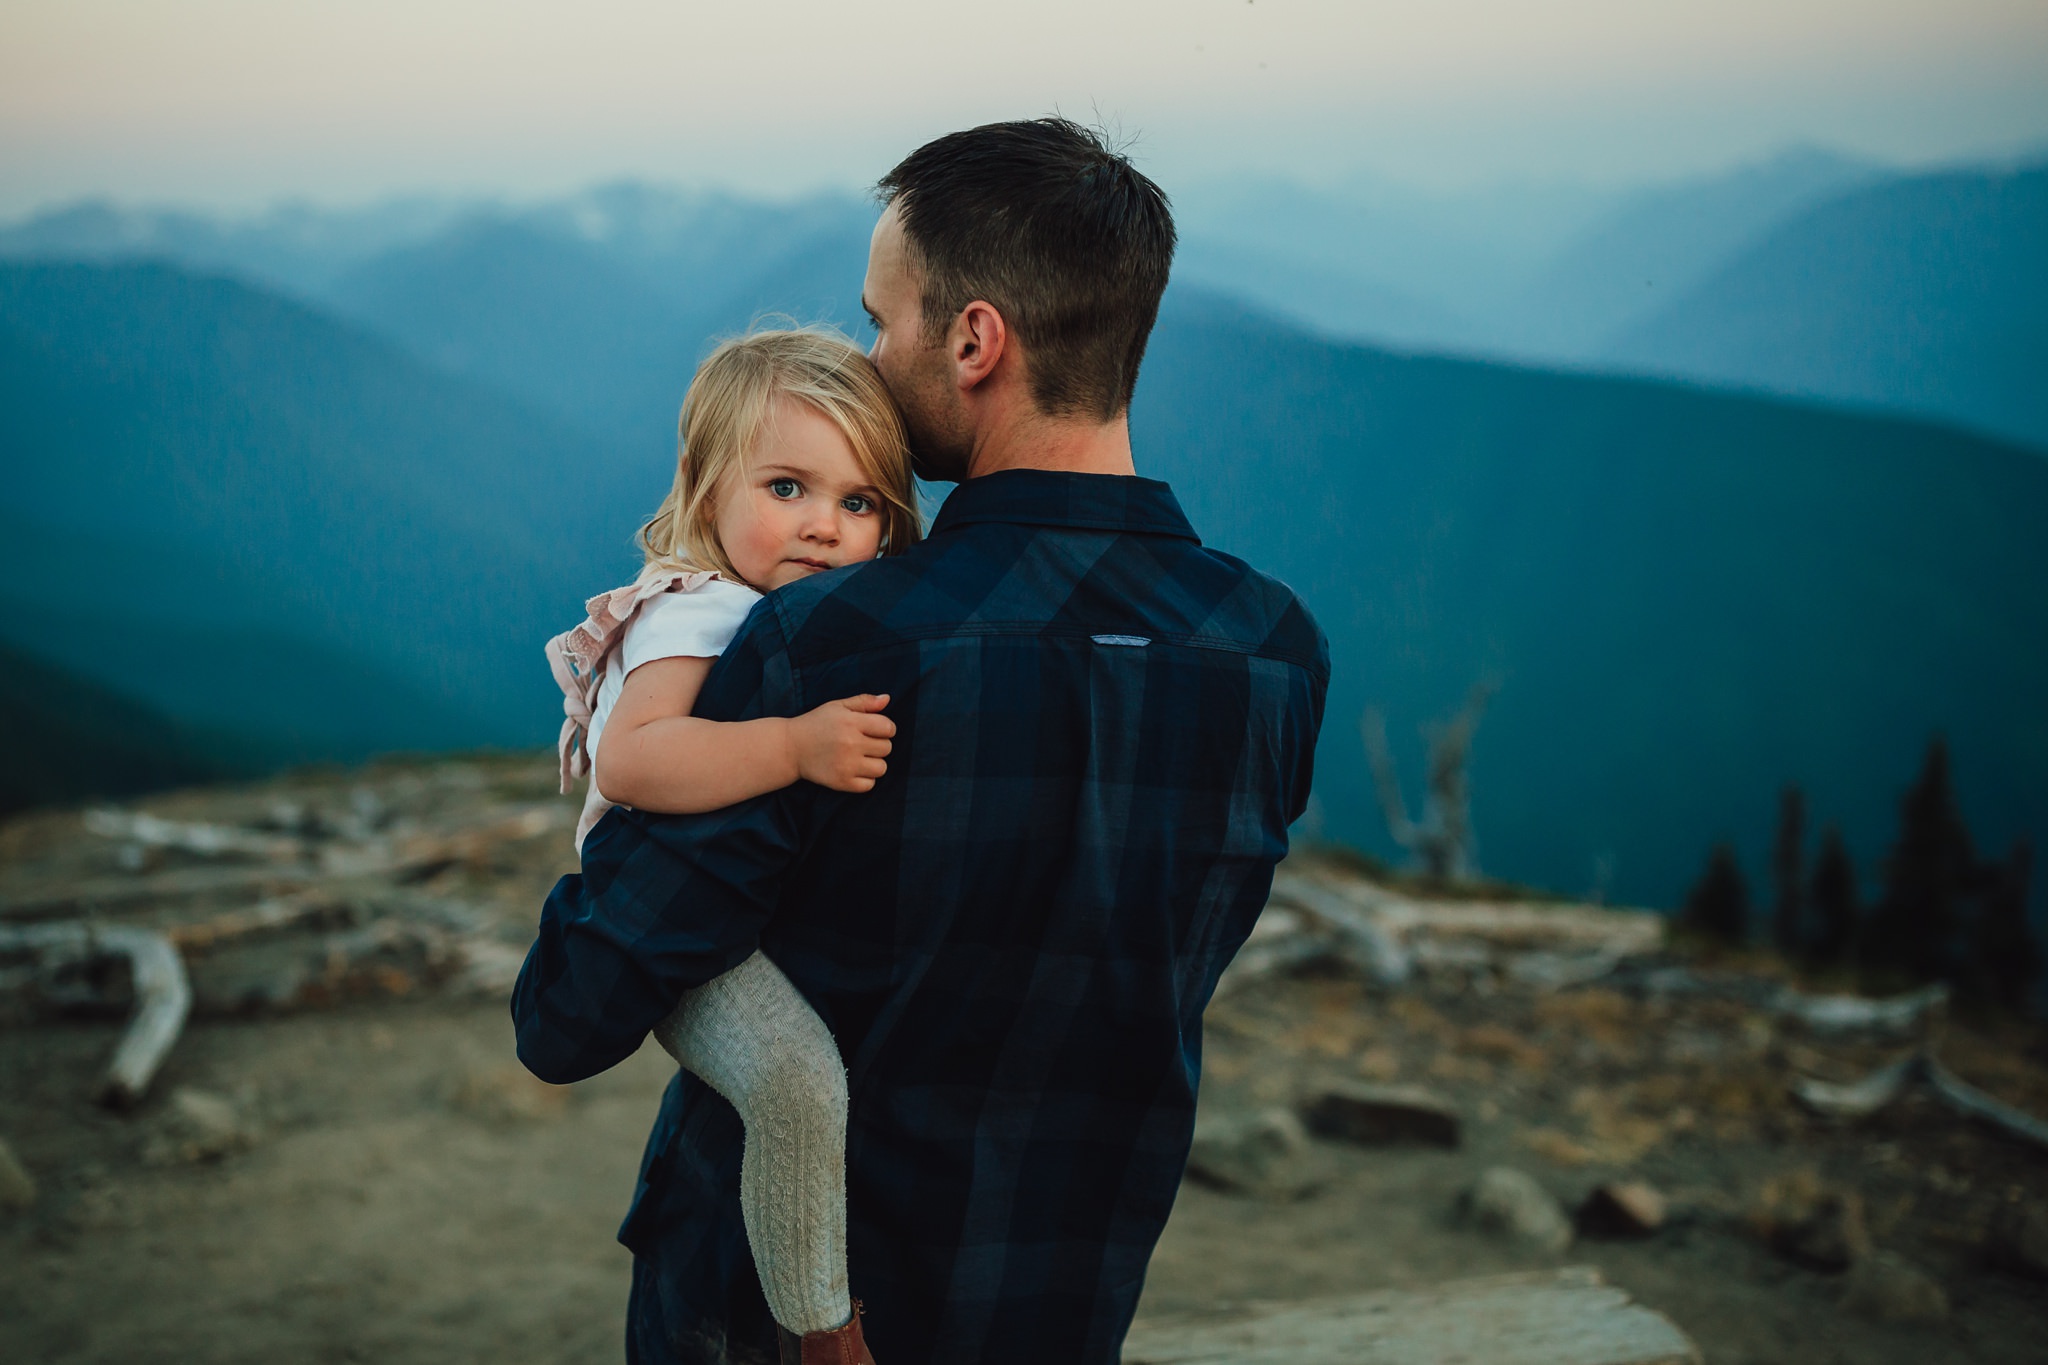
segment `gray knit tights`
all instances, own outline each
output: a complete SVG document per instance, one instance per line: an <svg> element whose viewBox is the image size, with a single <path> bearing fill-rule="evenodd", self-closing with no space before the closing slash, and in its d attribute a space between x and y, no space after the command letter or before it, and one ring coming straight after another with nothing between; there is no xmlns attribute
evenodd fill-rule
<svg viewBox="0 0 2048 1365"><path fill-rule="evenodd" d="M758 951L737 967L690 992L652 1032L681 1066L707 1083L736 1107L745 1129L740 1192L743 1217L760 1282L770 1311L780 1325L797 1334L838 1328L853 1316L846 1271L845 1153L847 1098L845 1071L835 1042L814 1010L777 967Z"/></svg>

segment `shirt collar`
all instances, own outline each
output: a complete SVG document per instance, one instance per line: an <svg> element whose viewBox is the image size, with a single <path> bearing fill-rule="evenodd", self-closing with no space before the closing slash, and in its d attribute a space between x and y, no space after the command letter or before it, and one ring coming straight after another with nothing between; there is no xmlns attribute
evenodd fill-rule
<svg viewBox="0 0 2048 1365"><path fill-rule="evenodd" d="M1167 483L1134 476L1095 474L1012 468L962 482L949 495L931 524L929 534L935 535L977 522L1004 522L1176 537L1201 543Z"/></svg>

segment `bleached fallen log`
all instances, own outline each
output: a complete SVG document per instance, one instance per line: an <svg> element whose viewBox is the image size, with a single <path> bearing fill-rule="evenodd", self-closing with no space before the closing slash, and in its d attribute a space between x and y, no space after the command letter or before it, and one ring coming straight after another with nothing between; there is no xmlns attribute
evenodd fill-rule
<svg viewBox="0 0 2048 1365"><path fill-rule="evenodd" d="M1277 974L1292 971L1333 955L1333 946L1326 937L1311 932L1299 913L1269 904L1254 924L1251 934L1219 978L1214 997L1223 998L1255 981Z"/></svg>
<svg viewBox="0 0 2048 1365"><path fill-rule="evenodd" d="M1770 1003L1775 1013L1798 1022L1817 1033L1879 1032L1910 1033L1928 1014L1945 1006L1950 997L1950 988L1943 982L1883 1000L1843 995L1808 995L1786 987Z"/></svg>
<svg viewBox="0 0 2048 1365"><path fill-rule="evenodd" d="M123 926L100 930L97 936L102 947L129 957L137 1008L110 1065L101 1092L102 1101L125 1107L140 1100L180 1034L191 1007L191 991L179 954L164 936L145 929Z"/></svg>
<svg viewBox="0 0 2048 1365"><path fill-rule="evenodd" d="M1613 973L1623 960L1623 953L1613 948L1597 948L1587 952L1565 953L1537 950L1523 953L1511 959L1507 967L1507 976L1519 984L1542 991L1556 991L1598 980Z"/></svg>
<svg viewBox="0 0 2048 1365"><path fill-rule="evenodd" d="M333 916L341 909L331 897L314 894L264 900L251 907L221 915L209 920L173 926L165 931L166 937L181 951L202 951L257 934L285 931L319 923Z"/></svg>
<svg viewBox="0 0 2048 1365"><path fill-rule="evenodd" d="M1291 876L1275 876L1270 899L1304 913L1321 923L1337 940L1344 953L1381 985L1395 985L1407 980L1413 969L1412 959L1397 935L1378 922L1376 918L1337 893L1305 879Z"/></svg>
<svg viewBox="0 0 2048 1365"><path fill-rule="evenodd" d="M388 868L409 870L476 857L501 843L529 840L572 827L575 811L559 801L494 808L459 826L415 831L380 843L389 846L383 861Z"/></svg>
<svg viewBox="0 0 2048 1365"><path fill-rule="evenodd" d="M1535 903L1464 901L1426 901L1376 891L1372 913L1384 927L1399 933L1480 939L1502 949L1606 951L1622 957L1653 953L1663 946L1666 927L1664 918L1650 911L1621 910L1570 903Z"/></svg>
<svg viewBox="0 0 2048 1365"><path fill-rule="evenodd" d="M89 908L104 911L139 905L156 905L231 895L262 895L302 887L319 879L318 870L301 866L245 865L192 867L141 875L65 880L51 884L18 888L0 896L0 920L24 921L47 920L75 916Z"/></svg>
<svg viewBox="0 0 2048 1365"><path fill-rule="evenodd" d="M130 1106L143 1096L181 1032L191 1008L192 990L177 950L163 934L135 926L99 926L73 923L0 928L0 953L33 955L42 969L52 971L70 963L83 963L113 955L127 959L135 1002L130 1022L108 1067L99 1095L103 1102L118 1106Z"/></svg>
<svg viewBox="0 0 2048 1365"><path fill-rule="evenodd" d="M1877 1112L1901 1096L1920 1077L1922 1058L1916 1053L1879 1069L1854 1082L1837 1083L1797 1076L1790 1084L1791 1092L1800 1103L1817 1114L1838 1118L1861 1118Z"/></svg>
<svg viewBox="0 0 2048 1365"><path fill-rule="evenodd" d="M1919 1051L1850 1083L1832 1083L1801 1077L1791 1083L1793 1096L1811 1110L1824 1116L1849 1119L1869 1117L1923 1085L1949 1108L2030 1144L2048 1148L2048 1123L1967 1084L1930 1055Z"/></svg>
<svg viewBox="0 0 2048 1365"><path fill-rule="evenodd" d="M494 808L476 819L449 829L384 833L362 844L333 840L319 844L317 862L296 855L285 861L191 867L85 879L70 876L0 890L0 921L50 920L140 905L157 906L198 899L236 896L263 897L340 879L399 879L484 855L496 844L540 837L567 828L574 811L555 802ZM278 836L256 833L255 839L272 839ZM286 839L296 849L302 847L296 839Z"/></svg>
<svg viewBox="0 0 2048 1365"><path fill-rule="evenodd" d="M96 808L85 813L84 825L93 834L146 848L175 850L201 857L246 857L286 863L303 857L305 846L302 839L214 823L175 821L146 813Z"/></svg>
<svg viewBox="0 0 2048 1365"><path fill-rule="evenodd" d="M1540 989L1557 989L1594 980L1614 970L1625 959L1655 952L1664 944L1664 919L1653 913L1567 903L1516 903L1422 900L1362 881L1334 883L1283 871L1274 880L1270 902L1306 916L1314 926L1335 939L1338 952L1384 986L1405 982L1417 969L1479 971L1499 967L1511 980Z"/></svg>
<svg viewBox="0 0 2048 1365"><path fill-rule="evenodd" d="M1475 1365L1700 1365L1700 1351L1672 1322L1602 1280L1590 1267L1472 1279L1412 1290L1390 1290L1286 1304L1260 1304L1222 1315L1138 1322L1127 1337L1122 1356L1127 1365Z"/></svg>
<svg viewBox="0 0 2048 1365"><path fill-rule="evenodd" d="M1952 1108L2017 1138L2048 1148L2048 1123L1969 1085L1944 1067L1933 1057L1925 1059L1925 1076L1936 1095Z"/></svg>

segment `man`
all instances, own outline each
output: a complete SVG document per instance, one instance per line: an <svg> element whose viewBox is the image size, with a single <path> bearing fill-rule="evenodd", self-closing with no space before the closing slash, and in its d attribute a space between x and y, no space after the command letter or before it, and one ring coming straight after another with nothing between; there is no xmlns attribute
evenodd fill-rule
<svg viewBox="0 0 2048 1365"><path fill-rule="evenodd" d="M1264 902L1291 823L1305 808L1327 677L1327 643L1288 588L1200 545L1165 484L1135 477L1127 419L1140 361L1165 286L1175 239L1166 197L1124 159L1074 123L1052 119L981 127L927 144L885 177L863 300L878 332L873 358L905 412L921 474L959 483L923 542L908 553L790 585L763 601L703 685L696 712L717 719L794 714L827 697L886 692L898 728L888 776L857 797L802 784L711 815L671 818L614 810L588 839L583 870L555 888L513 1001L521 1058L544 1080L570 1082L627 1058L682 994L763 949L830 1026L849 1068L849 1266L882 1365L953 1362L1107 1365L1116 1360L1190 1148L1205 1003ZM685 1073L668 1087L620 1240L636 1254L628 1354L646 1362L775 1361L779 1347L747 1254L737 1197L741 1126L726 1102ZM858 1319L830 1359L863 1359Z"/></svg>

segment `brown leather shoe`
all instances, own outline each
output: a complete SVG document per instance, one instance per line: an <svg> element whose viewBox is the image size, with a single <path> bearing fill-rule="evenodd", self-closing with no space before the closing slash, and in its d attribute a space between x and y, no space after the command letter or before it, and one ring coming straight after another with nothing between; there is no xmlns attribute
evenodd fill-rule
<svg viewBox="0 0 2048 1365"><path fill-rule="evenodd" d="M862 1304L856 1298L853 1302L853 1315L849 1322L837 1329L809 1332L800 1337L778 1325L777 1330L781 1365L876 1365L864 1340L861 1326Z"/></svg>

